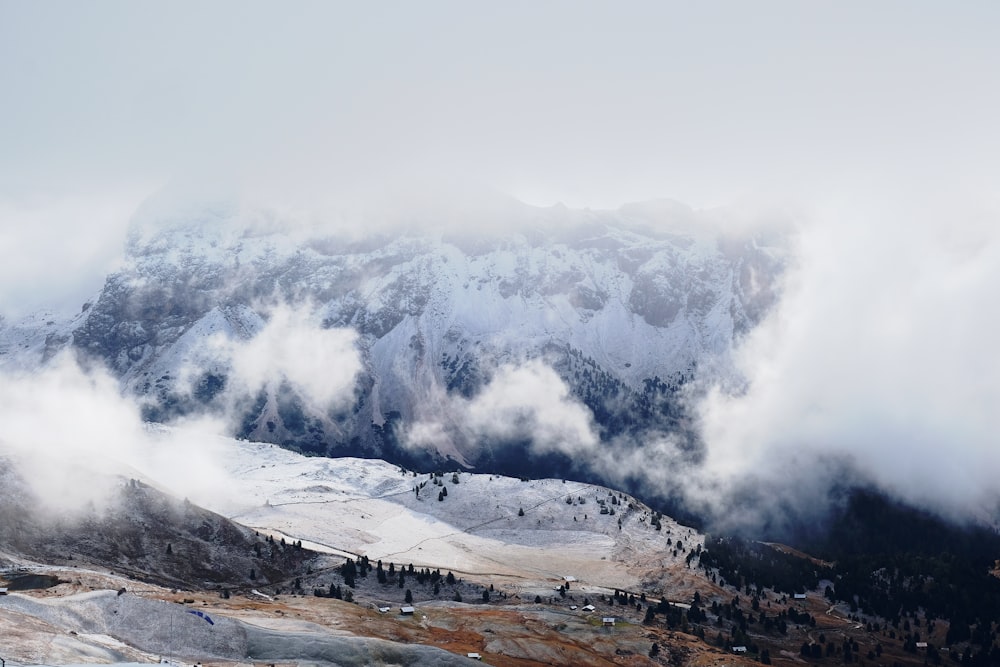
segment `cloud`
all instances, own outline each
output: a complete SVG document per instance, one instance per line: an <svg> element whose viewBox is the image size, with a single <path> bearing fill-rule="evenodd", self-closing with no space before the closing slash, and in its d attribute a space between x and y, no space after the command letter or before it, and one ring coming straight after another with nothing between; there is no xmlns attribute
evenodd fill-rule
<svg viewBox="0 0 1000 667"><path fill-rule="evenodd" d="M40 307L67 313L78 313L84 301L98 291L105 278L120 262L126 229L131 215L144 193L132 191L112 194L74 194L62 197L4 197L0 190L0 293L3 297L0 315L18 317Z"/></svg>
<svg viewBox="0 0 1000 667"><path fill-rule="evenodd" d="M539 360L532 360L520 366L502 365L486 387L464 406L466 424L476 435L507 440L523 439L531 441L533 451L542 454L559 452L571 456L591 449L597 445L598 439L594 431L593 418L589 410L570 395L569 389L555 371Z"/></svg>
<svg viewBox="0 0 1000 667"><path fill-rule="evenodd" d="M324 328L306 304L297 307L281 304L269 309L266 326L246 342L225 338L215 338L209 342L222 351L231 363L232 375L230 384L252 394L262 389L273 391L282 383L288 383L301 396L322 412L347 406L354 399L353 391L357 377L363 368L356 331L348 328Z"/></svg>
<svg viewBox="0 0 1000 667"><path fill-rule="evenodd" d="M145 478L173 493L210 504L226 497L233 487L223 464L232 441L226 437L245 397L286 382L313 408L325 411L350 405L361 360L353 329L324 329L305 304L300 309L280 304L267 308L267 320L250 340L211 338L197 356L199 363L228 365L232 374L221 402L222 411L180 419L168 428L143 422L141 399L122 393L120 381L94 362L82 368L71 351L65 351L44 365L27 371L0 371L0 455L12 456L34 492L47 508L67 516L91 506L101 509L113 496L117 475ZM182 374L195 379L199 369L185 369Z"/></svg>
<svg viewBox="0 0 1000 667"><path fill-rule="evenodd" d="M570 394L569 388L554 370L541 360L534 359L518 364L504 364L498 367L488 383L473 398L439 395L433 403L434 415L417 420L406 432L405 440L410 447L437 446L476 447L480 440L508 442L517 441L527 442L532 453L540 455L559 453L575 458L587 458L600 442L591 412Z"/></svg>
<svg viewBox="0 0 1000 667"><path fill-rule="evenodd" d="M113 474L155 480L177 494L213 494L226 487L224 468L215 463L222 424L205 420L196 428L156 431L143 423L137 402L121 394L118 382L101 368L82 369L68 352L30 373L0 373L0 424L4 425L0 441L0 453L13 456L33 492L50 509L69 516L91 504L98 509L106 504L116 484Z"/></svg>
<svg viewBox="0 0 1000 667"><path fill-rule="evenodd" d="M1000 423L1000 356L996 352L995 333L1000 325L1000 235L969 207L932 208L925 199L912 208L878 200L859 206L834 208L803 226L796 261L785 277L784 296L768 318L746 338L734 357L747 382L745 391L733 394L715 386L697 406L707 455L699 475L730 491L748 486L748 479L773 490L773 498L808 498L805 486L825 488L845 469L909 502L952 515L979 513L1000 499L995 481L1000 472L1000 449L995 446Z"/></svg>

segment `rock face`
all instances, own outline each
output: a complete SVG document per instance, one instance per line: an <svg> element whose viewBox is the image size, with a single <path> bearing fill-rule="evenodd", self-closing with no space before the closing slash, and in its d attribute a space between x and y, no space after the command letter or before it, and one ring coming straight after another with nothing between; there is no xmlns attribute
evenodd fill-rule
<svg viewBox="0 0 1000 667"><path fill-rule="evenodd" d="M411 464L451 458L462 464L515 472L525 462L517 442L496 442L487 447L469 447L457 435L448 446L406 447L402 441L410 425L424 420L449 421L450 398L474 399L502 365L542 359L566 383L571 399L588 408L600 439L651 429L688 434L680 389L709 365L723 373L733 341L754 326L774 301L782 262L781 241L748 234L723 236L709 220L676 205L638 205L605 212L542 208L507 202L510 225L492 225L492 232L477 233L476 214L436 232L377 231L360 238L312 227L288 228L281 219L224 205L179 212L139 212L126 246L126 263L70 326L47 335L45 355L64 345L108 365L127 391L144 398L149 419L166 422L180 415L233 408L231 365L211 353L208 340L250 341L267 325L270 304L281 303L304 309L324 327L354 329L363 368L354 384L354 398L336 407L318 406L288 382L249 389L237 405L236 434L317 454L375 456Z"/></svg>

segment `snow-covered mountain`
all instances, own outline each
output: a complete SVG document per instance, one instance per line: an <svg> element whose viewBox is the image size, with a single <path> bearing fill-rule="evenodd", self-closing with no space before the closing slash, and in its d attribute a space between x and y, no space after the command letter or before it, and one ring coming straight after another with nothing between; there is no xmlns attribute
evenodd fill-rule
<svg viewBox="0 0 1000 667"><path fill-rule="evenodd" d="M571 447L531 448L539 425L527 418L523 429L478 429L463 416L503 370L533 365L558 378L568 391L561 404L576 405L599 441L651 429L688 434L680 388L700 373L726 371L726 359L735 339L755 325L774 301L783 258L781 237L748 233L725 234L709 215L663 201L604 211L537 208L506 199L488 210L450 211L444 224L431 212L413 213L403 224L366 226L364 219L339 226L289 221L280 215L230 204L181 208L150 204L138 211L126 245L125 264L73 321L64 324L45 319L0 327L0 365L40 364L66 347L106 364L128 392L144 399L147 417L160 421L211 411L233 415L235 434L319 454L375 456L411 464L447 457L465 465L514 472L533 459L564 456ZM357 365L332 363L307 336L291 354L320 373L329 365L329 384L347 387L337 401L278 375L256 384L235 373L232 346L257 339L280 307L293 309L322 329L354 331L346 347L357 352Z"/></svg>

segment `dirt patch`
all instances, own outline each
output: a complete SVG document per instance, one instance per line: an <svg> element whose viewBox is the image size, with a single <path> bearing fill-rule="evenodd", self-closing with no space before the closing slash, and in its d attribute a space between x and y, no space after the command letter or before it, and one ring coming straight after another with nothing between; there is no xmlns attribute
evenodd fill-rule
<svg viewBox="0 0 1000 667"><path fill-rule="evenodd" d="M819 559L787 545L779 543L772 543L764 542L769 546L781 552L800 558L807 560L818 566L830 568L834 565L833 563Z"/></svg>

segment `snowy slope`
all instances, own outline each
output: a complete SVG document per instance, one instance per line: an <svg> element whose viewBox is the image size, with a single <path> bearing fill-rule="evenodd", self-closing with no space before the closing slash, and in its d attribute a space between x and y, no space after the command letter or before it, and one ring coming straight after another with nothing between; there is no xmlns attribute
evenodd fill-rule
<svg viewBox="0 0 1000 667"><path fill-rule="evenodd" d="M654 527L654 512L638 500L600 486L553 479L523 481L505 476L466 473L416 474L380 460L305 457L269 444L222 440L215 455L230 476L223 497L211 490L191 496L198 503L246 525L304 541L304 545L334 553L481 574L486 573L557 580L568 574L588 583L610 588L638 588L639 579L652 568L666 570L683 564L686 551L704 543L703 535L659 514L660 530ZM685 546L675 556L666 542L682 539ZM437 499L444 488L448 496Z"/></svg>

